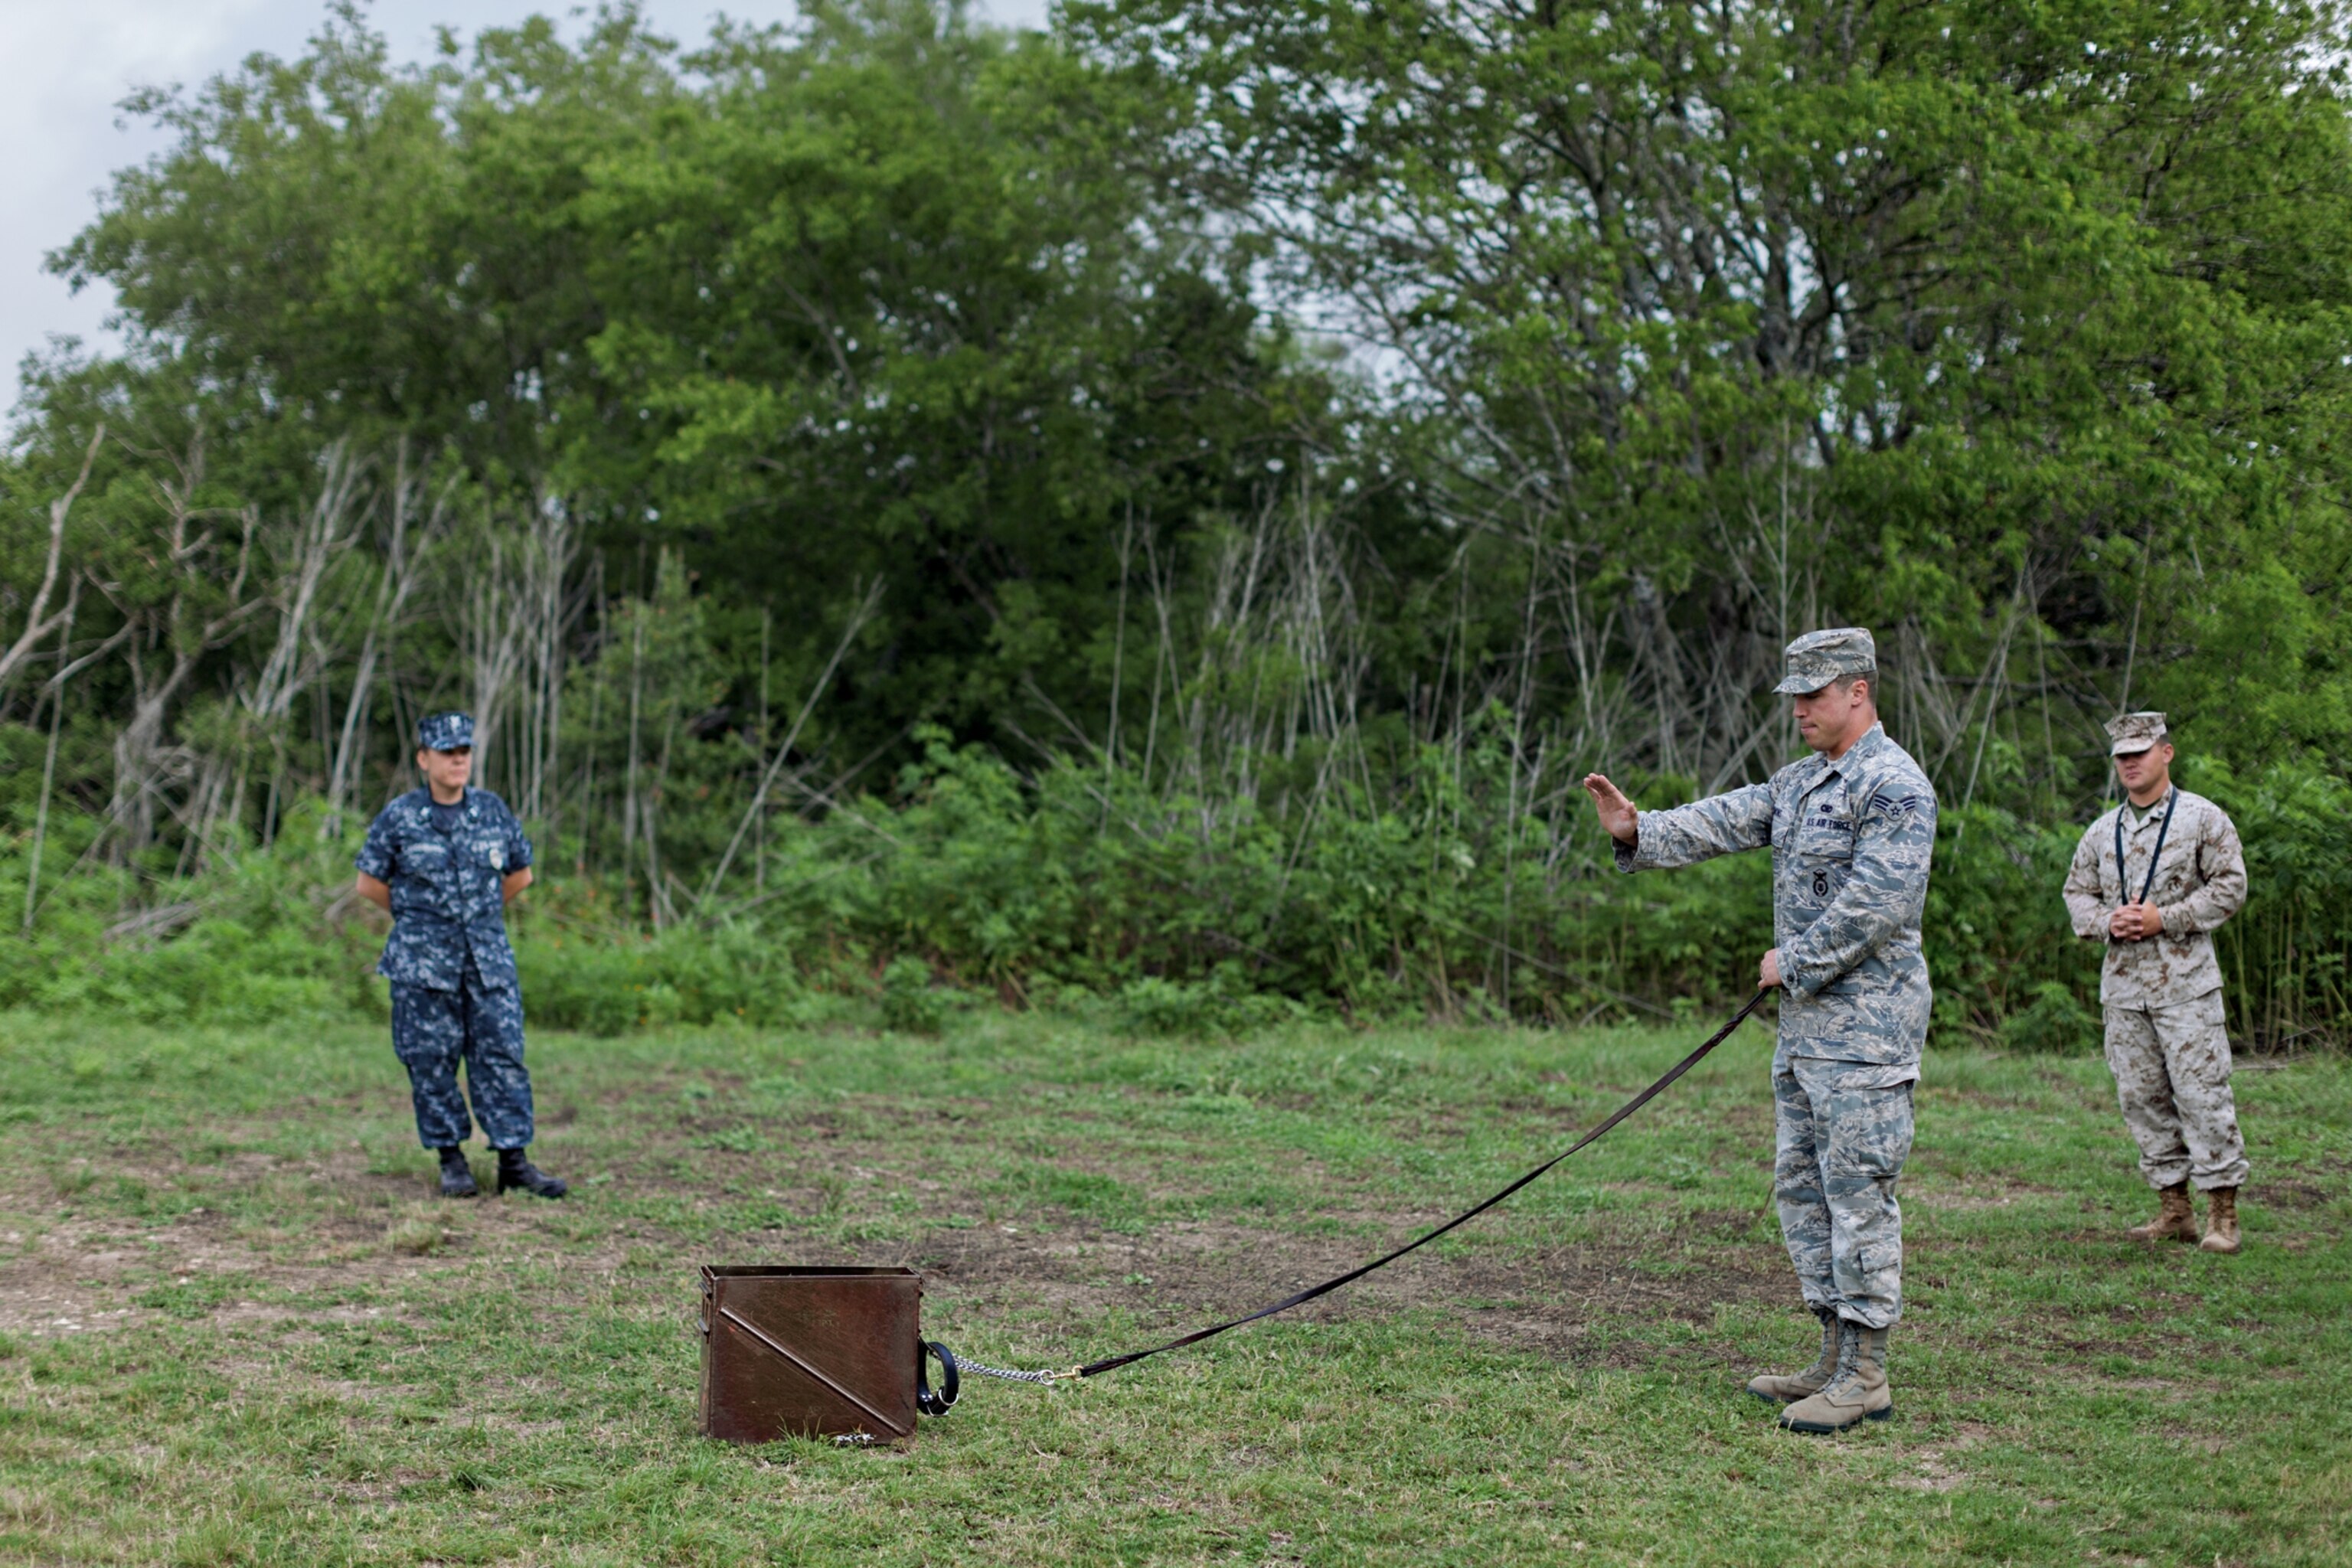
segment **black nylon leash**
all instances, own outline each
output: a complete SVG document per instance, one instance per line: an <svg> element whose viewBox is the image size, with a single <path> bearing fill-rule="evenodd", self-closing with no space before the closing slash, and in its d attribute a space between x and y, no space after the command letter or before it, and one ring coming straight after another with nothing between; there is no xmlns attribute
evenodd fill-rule
<svg viewBox="0 0 2352 1568"><path fill-rule="evenodd" d="M961 1372L1006 1380L1045 1384L1098 1375L1165 1352L1194 1345L1235 1329L1297 1307L1355 1281L1402 1258L1491 1209L1606 1134L1681 1078L1731 1035L1760 1005L1768 992L1761 987L1713 1035L1569 1148L1523 1175L1465 1212L1371 1262L1246 1314L1198 1331L1151 1348L1102 1359L1073 1368L1055 1370L1007 1370L956 1357L942 1342L917 1342L919 1406L925 1415L943 1415L958 1402ZM929 1384L927 1362L936 1358L944 1372L942 1386L935 1392Z"/></svg>
<svg viewBox="0 0 2352 1568"><path fill-rule="evenodd" d="M1061 1375L1089 1378L1165 1352L1194 1345L1239 1327L1289 1310L1355 1281L1437 1239L1496 1205L1607 1133L1677 1080L1733 1033L1761 1003L1767 992L1761 987L1725 1025L1675 1066L1568 1149L1524 1174L1472 1208L1373 1261L1246 1314L1198 1331L1149 1349L1097 1360Z"/></svg>

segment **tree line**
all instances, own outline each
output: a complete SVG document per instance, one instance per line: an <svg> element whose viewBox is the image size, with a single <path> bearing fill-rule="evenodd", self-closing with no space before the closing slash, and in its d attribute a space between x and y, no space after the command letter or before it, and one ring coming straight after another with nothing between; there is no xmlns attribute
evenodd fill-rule
<svg viewBox="0 0 2352 1568"><path fill-rule="evenodd" d="M227 868L343 837L406 780L415 718L446 705L480 716L485 768L586 899L567 918L609 936L757 924L849 974L900 955L1016 995L1038 981L1161 996L1580 1017L1721 993L1746 963L1755 876L1733 869L1674 907L1612 883L1572 781L1601 763L1662 802L1762 776L1796 747L1769 685L1787 638L1823 623L1876 628L1888 723L1947 801L1945 984L1954 1023L2020 1036L2076 1029L2088 963L2052 936L2051 854L2107 794L2103 719L2158 706L2273 869L2232 950L2272 1039L2330 1031L2352 956L2336 824L2351 731L2343 416L2352 379L2352 196L2338 8L2322 5L1548 5L1530 0L1066 0L1048 33L1000 31L933 0L861 0L677 47L623 5L567 33L543 18L400 62L354 3L330 7L307 50L130 101L171 143L116 180L51 267L121 300L124 350L28 360L0 479L0 792L26 931L83 906L100 946L144 951L194 932ZM978 845L998 887L934 880ZM20 996L58 983L55 958L25 958Z"/></svg>

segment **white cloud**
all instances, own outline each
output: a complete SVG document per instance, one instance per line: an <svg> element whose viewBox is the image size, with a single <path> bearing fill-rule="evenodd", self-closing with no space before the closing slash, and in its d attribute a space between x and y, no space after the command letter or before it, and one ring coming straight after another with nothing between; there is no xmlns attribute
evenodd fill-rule
<svg viewBox="0 0 2352 1568"><path fill-rule="evenodd" d="M88 222L112 171L140 162L159 149L163 140L142 123L118 128L116 105L136 87L164 81L194 87L257 51L284 56L299 52L326 14L321 0L0 0L0 58L9 62L13 90L0 99L0 361L13 401L15 370L26 353L45 350L53 335L74 335L94 344L112 342L102 327L113 301L102 288L72 296L62 280L41 271L43 255L67 243ZM378 0L371 16L399 58L422 58L431 50L436 22L457 22L466 31L514 23L533 13L580 14L567 0ZM757 22L793 16L792 0L652 0L646 11L656 28L683 40L699 38L719 12ZM1042 26L1047 0L994 0L979 7L999 22Z"/></svg>

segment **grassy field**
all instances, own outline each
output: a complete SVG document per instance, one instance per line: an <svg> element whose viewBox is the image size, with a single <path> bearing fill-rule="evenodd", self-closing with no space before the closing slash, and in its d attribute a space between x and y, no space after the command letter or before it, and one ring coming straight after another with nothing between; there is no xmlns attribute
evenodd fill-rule
<svg viewBox="0 0 2352 1568"><path fill-rule="evenodd" d="M1784 1435L1740 1383L1811 1353L1769 1205L1768 1030L1753 1025L1638 1120L1472 1229L1291 1319L1073 1387L982 1384L901 1449L727 1448L694 1436L696 1268L708 1261L913 1263L927 1271L926 1331L982 1360L1056 1365L1127 1348L1342 1268L1500 1184L1664 1066L1699 1033L1297 1032L1234 1045L1133 1041L1055 1019L988 1015L936 1041L853 1031L533 1039L545 1163L575 1182L571 1200L436 1201L387 1042L371 1028L156 1033L10 1017L0 1034L0 1561L134 1563L2305 1563L2352 1562L2352 1070L2339 1058L2252 1064L2237 1080L2254 1165L2240 1259L2119 1240L2147 1206L2097 1060L1932 1056L1906 1187L1908 1312L1894 1341L1895 1421L1833 1439Z"/></svg>

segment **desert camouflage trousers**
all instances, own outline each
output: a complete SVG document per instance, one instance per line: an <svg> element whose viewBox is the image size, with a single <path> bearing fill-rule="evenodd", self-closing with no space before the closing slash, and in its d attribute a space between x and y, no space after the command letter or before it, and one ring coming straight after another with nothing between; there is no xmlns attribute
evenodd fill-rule
<svg viewBox="0 0 2352 1568"><path fill-rule="evenodd" d="M2189 1003L2158 1007L2110 1005L2105 1009L2105 1051L2126 1127L2140 1152L2139 1169L2151 1186L2159 1189L2188 1180L2200 1191L2243 1185L2249 1170L2231 1085L2231 1056L2225 1030L2221 993L2217 989Z"/></svg>
<svg viewBox="0 0 2352 1568"><path fill-rule="evenodd" d="M523 1059L524 1032L520 994L513 986L485 986L469 962L460 989L444 992L396 982L391 986L394 1048L410 1075L415 1114L421 1144L429 1149L455 1146L471 1131L457 1076L462 1059L475 1114L491 1147L520 1149L533 1141L532 1090Z"/></svg>
<svg viewBox="0 0 2352 1568"><path fill-rule="evenodd" d="M1784 1238L1808 1307L1831 1307L1842 1318L1872 1328L1890 1327L1901 1315L1902 1237L1896 1185L1913 1142L1913 1084L1917 1069L1782 1055L1775 1063L1776 1142L1774 1192Z"/></svg>

